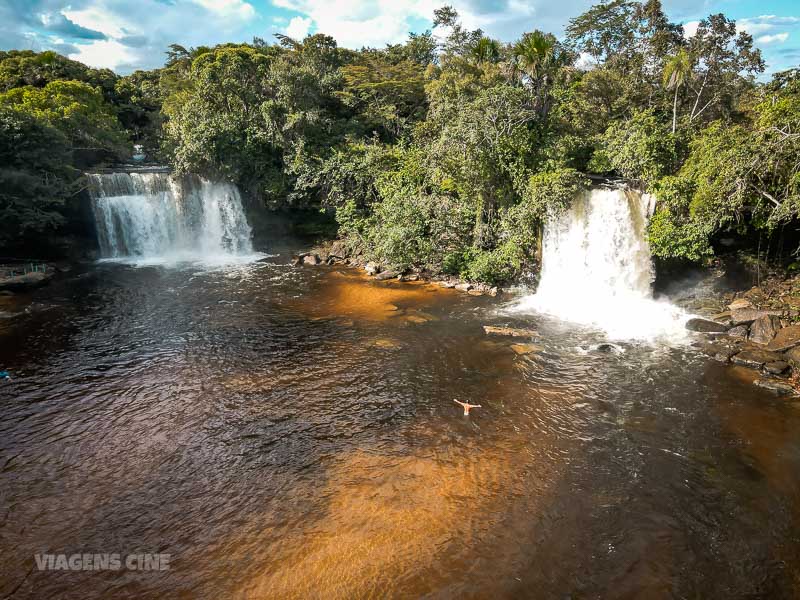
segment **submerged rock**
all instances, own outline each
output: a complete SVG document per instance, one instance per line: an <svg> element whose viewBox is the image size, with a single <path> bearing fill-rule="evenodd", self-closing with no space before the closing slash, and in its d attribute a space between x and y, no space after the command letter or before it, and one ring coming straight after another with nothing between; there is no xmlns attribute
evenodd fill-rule
<svg viewBox="0 0 800 600"><path fill-rule="evenodd" d="M624 351L621 347L611 343L605 342L607 343L601 343L597 345L594 349L599 352L608 353L621 353Z"/></svg>
<svg viewBox="0 0 800 600"><path fill-rule="evenodd" d="M780 318L772 315L763 315L754 321L750 328L749 340L755 343L765 345L772 341L776 334L781 328Z"/></svg>
<svg viewBox="0 0 800 600"><path fill-rule="evenodd" d="M529 329L515 328L496 326L488 326L484 325L483 328L487 335L494 335L516 337L527 337L534 338L540 336L537 331Z"/></svg>
<svg viewBox="0 0 800 600"><path fill-rule="evenodd" d="M513 344L509 347L518 355L525 355L542 351L543 349L542 347L534 344L528 343L523 344Z"/></svg>
<svg viewBox="0 0 800 600"><path fill-rule="evenodd" d="M797 395L798 393L792 385L785 380L771 377L761 377L753 381L754 385L770 391L778 395Z"/></svg>
<svg viewBox="0 0 800 600"><path fill-rule="evenodd" d="M687 321L685 326L687 330L704 333L723 333L728 330L728 326L714 321L700 318L692 318Z"/></svg>
<svg viewBox="0 0 800 600"><path fill-rule="evenodd" d="M40 271L27 273L18 275L7 275L0 278L0 289L15 291L22 291L35 288L43 285L49 282L56 272L52 269L45 272Z"/></svg>

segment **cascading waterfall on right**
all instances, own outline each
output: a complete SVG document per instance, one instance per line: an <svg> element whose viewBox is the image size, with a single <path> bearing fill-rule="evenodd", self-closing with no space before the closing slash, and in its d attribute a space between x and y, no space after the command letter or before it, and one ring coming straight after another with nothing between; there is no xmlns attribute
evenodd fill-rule
<svg viewBox="0 0 800 600"><path fill-rule="evenodd" d="M684 338L687 315L669 302L652 299L654 270L646 235L646 228L651 197L626 188L597 187L584 193L574 200L569 210L548 222L544 228L541 279L536 293L525 297L512 308L516 312L533 312L549 314L563 320L602 329L612 339L629 339Z"/></svg>

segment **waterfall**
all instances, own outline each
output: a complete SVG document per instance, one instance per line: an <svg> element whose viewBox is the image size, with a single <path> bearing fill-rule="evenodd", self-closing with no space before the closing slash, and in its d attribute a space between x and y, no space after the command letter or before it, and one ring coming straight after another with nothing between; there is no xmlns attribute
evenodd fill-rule
<svg viewBox="0 0 800 600"><path fill-rule="evenodd" d="M524 298L514 307L515 311L547 313L564 320L603 329L611 339L652 339L660 337L685 337L684 323L687 318L681 310L665 301L654 301L651 289L654 271L646 235L651 197L626 189L595 188L578 196L569 210L546 223L543 239L541 279L536 293Z"/></svg>
<svg viewBox="0 0 800 600"><path fill-rule="evenodd" d="M252 255L251 230L244 213L238 188L230 183L216 183L194 176L176 178L165 172L144 171L88 174L101 254L106 259L140 262L176 262L180 261L223 262L245 258Z"/></svg>

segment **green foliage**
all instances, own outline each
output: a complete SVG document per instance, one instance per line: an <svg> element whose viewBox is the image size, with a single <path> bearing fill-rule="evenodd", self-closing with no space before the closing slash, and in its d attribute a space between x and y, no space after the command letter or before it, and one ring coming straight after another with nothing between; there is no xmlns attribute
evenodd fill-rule
<svg viewBox="0 0 800 600"><path fill-rule="evenodd" d="M127 139L122 127L111 109L98 91L87 84L74 81L52 81L42 88L26 87L13 89L0 95L0 106L12 107L19 111L27 113L46 122L66 135L72 145L78 148L107 150L121 156L127 152Z"/></svg>
<svg viewBox="0 0 800 600"><path fill-rule="evenodd" d="M691 38L667 18L659 0L613 0L596 5L570 21L565 40L535 29L506 45L462 25L457 11L448 5L434 11L434 25L448 28L440 44L429 30L384 48L341 49L332 37L317 33L299 41L280 34L274 46L257 37L252 43L190 48L171 44L163 68L119 77L110 71L92 69L51 52L0 51L0 105L6 134L17 139L27 130L31 145L6 143L5 203L18 213L21 232L58 223L58 208L75 176L71 167L80 148L93 148L124 159L133 143L142 144L148 156L167 159L177 170L230 180L264 204L335 213L339 234L354 251L394 266L455 273L475 281L506 281L535 264L539 233L545 220L557 216L588 183L582 172L616 174L657 195L658 205L649 227L650 245L659 258L701 260L711 253L709 242L720 230L758 228L768 232L800 216L800 87L796 70L777 75L769 85L754 82L765 65L750 36L722 14L704 18ZM41 154L49 135L57 164Z"/></svg>
<svg viewBox="0 0 800 600"><path fill-rule="evenodd" d="M70 159L68 140L62 132L48 124L46 120L31 113L6 106L0 106L0 247L17 243L34 233L51 232L64 221L60 209L70 192L70 185L79 174L69 167Z"/></svg>
<svg viewBox="0 0 800 600"><path fill-rule="evenodd" d="M655 257L666 260L675 259L694 261L699 261L713 253L708 241L715 228L711 223L698 218L691 210L691 199L695 186L690 180L674 176L662 178L657 190L658 208L650 220L648 228L648 236L651 251Z"/></svg>
<svg viewBox="0 0 800 600"><path fill-rule="evenodd" d="M636 112L630 120L613 122L602 138L602 155L595 158L593 164L596 169L608 164L623 177L640 181L649 187L663 177L676 169L678 149L677 140L668 127L652 110Z"/></svg>

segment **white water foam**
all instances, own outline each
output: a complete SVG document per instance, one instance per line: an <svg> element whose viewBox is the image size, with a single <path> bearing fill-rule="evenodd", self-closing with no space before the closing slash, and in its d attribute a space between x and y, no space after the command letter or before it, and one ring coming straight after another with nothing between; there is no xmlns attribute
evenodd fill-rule
<svg viewBox="0 0 800 600"><path fill-rule="evenodd" d="M525 297L512 307L511 311L524 313L537 312L551 315L567 321L581 324L604 330L609 338L651 340L666 338L675 341L688 339L684 324L689 316L682 310L666 301L653 299L651 287L654 279L654 271L646 235L646 226L651 198L630 190L598 188L587 192L576 198L570 210L547 224L544 230L541 278L537 293Z"/></svg>
<svg viewBox="0 0 800 600"><path fill-rule="evenodd" d="M155 172L118 172L107 174L90 174L90 179L96 223L102 259L144 265L186 262L213 265L249 262L262 256L253 252L250 227L245 216L239 191L233 184L217 183L193 176L176 179L167 173Z"/></svg>

